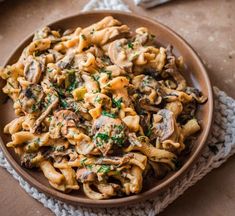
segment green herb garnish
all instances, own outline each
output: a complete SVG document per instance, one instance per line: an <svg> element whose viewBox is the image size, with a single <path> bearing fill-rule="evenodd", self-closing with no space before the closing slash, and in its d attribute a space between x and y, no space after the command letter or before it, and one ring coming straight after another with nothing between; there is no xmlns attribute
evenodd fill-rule
<svg viewBox="0 0 235 216"><path fill-rule="evenodd" d="M117 114L109 113L106 111L102 111L102 115L113 118L114 118L118 117L115 115Z"/></svg>
<svg viewBox="0 0 235 216"><path fill-rule="evenodd" d="M110 166L106 165L101 165L101 166L98 170L98 171L96 172L105 174L109 172L110 172L111 169Z"/></svg>
<svg viewBox="0 0 235 216"><path fill-rule="evenodd" d="M146 136L150 136L152 132L151 127L148 127L147 131L146 132Z"/></svg>
<svg viewBox="0 0 235 216"><path fill-rule="evenodd" d="M84 166L85 166L85 161L87 161L87 158L83 158L81 161L81 165Z"/></svg>
<svg viewBox="0 0 235 216"><path fill-rule="evenodd" d="M127 46L128 44L128 48L133 49L133 43L130 41L128 41Z"/></svg>
<svg viewBox="0 0 235 216"><path fill-rule="evenodd" d="M66 100L62 99L60 101L60 106L64 108L67 108L68 106L68 104Z"/></svg>
<svg viewBox="0 0 235 216"><path fill-rule="evenodd" d="M90 164L85 166L90 170L92 170L93 166L93 165Z"/></svg>
<svg viewBox="0 0 235 216"><path fill-rule="evenodd" d="M47 72L51 73L53 70L53 68L47 68Z"/></svg>
<svg viewBox="0 0 235 216"><path fill-rule="evenodd" d="M122 98L117 99L119 100L112 99L112 102L115 106L116 107L119 109L121 108Z"/></svg>
<svg viewBox="0 0 235 216"><path fill-rule="evenodd" d="M109 136L107 134L103 133L97 133L95 137L96 138L100 138L101 140L108 141L109 140Z"/></svg>
<svg viewBox="0 0 235 216"><path fill-rule="evenodd" d="M123 143L124 143L124 139L120 137L111 137L111 138L114 142L116 144L120 147L122 147Z"/></svg>

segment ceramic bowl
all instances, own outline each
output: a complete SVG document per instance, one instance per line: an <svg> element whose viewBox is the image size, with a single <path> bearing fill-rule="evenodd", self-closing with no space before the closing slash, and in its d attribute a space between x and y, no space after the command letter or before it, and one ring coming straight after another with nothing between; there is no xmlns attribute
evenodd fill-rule
<svg viewBox="0 0 235 216"><path fill-rule="evenodd" d="M148 198L152 198L158 194L161 191L167 188L182 177L185 172L192 167L195 162L200 155L208 136L212 122L213 110L213 97L211 85L206 71L199 57L187 42L186 42L176 33L164 25L149 18L128 13L112 11L99 11L97 12L93 12L79 13L78 15L67 17L50 24L48 25L54 29L66 29L79 26L84 27L96 22L108 15L111 15L115 18L126 24L132 29L143 26L147 27L151 32L157 36L157 40L160 45L166 46L171 43L174 47L174 54L177 56L183 56L185 63L185 69L184 76L188 82L188 84L201 90L204 95L208 97L208 102L199 107L198 116L202 129L193 146L191 153L187 157L182 167L177 172L172 172L163 179L161 180L157 180L143 187L143 191L139 194L126 197L104 200L92 200L86 197L81 190L67 194L57 191L49 186L48 182L41 172L27 169L20 166L19 159L12 149L6 148L5 144L8 142L11 136L3 134L4 125L14 118L14 114L12 104L10 100L0 106L0 117L1 115L0 125L1 147L7 159L20 176L21 176L29 183L40 191L60 200L73 204L77 204L86 206L101 207L106 207L128 205L133 204ZM12 54L5 64L5 65L14 63L18 58L24 47L29 44L32 39L33 35L28 36ZM4 98L3 93L0 94L2 100Z"/></svg>

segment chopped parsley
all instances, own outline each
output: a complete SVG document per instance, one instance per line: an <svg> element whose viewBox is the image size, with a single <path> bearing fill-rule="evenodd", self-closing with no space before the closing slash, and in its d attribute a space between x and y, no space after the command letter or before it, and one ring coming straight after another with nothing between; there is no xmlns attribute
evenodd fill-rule
<svg viewBox="0 0 235 216"><path fill-rule="evenodd" d="M70 70L72 71L69 71L68 80L68 88L67 89L69 92L73 91L76 87L77 89L78 83L76 79L75 71L74 70Z"/></svg>
<svg viewBox="0 0 235 216"><path fill-rule="evenodd" d="M148 127L147 131L146 132L146 136L150 136L152 132L151 127Z"/></svg>
<svg viewBox="0 0 235 216"><path fill-rule="evenodd" d="M68 104L66 100L62 99L60 99L60 106L64 108L67 108L68 106Z"/></svg>
<svg viewBox="0 0 235 216"><path fill-rule="evenodd" d="M53 70L53 68L47 68L47 72L51 73Z"/></svg>
<svg viewBox="0 0 235 216"><path fill-rule="evenodd" d="M96 172L105 174L109 172L110 172L111 169L110 166L106 165L101 165L101 166L98 170L98 171Z"/></svg>
<svg viewBox="0 0 235 216"><path fill-rule="evenodd" d="M32 106L32 111L34 112L38 109L36 105L34 103Z"/></svg>
<svg viewBox="0 0 235 216"><path fill-rule="evenodd" d="M87 161L87 158L83 158L81 161L81 165L84 166L85 166L85 161Z"/></svg>
<svg viewBox="0 0 235 216"><path fill-rule="evenodd" d="M130 41L128 41L127 46L128 44L128 48L133 49L133 43Z"/></svg>
<svg viewBox="0 0 235 216"><path fill-rule="evenodd" d="M93 79L96 81L98 81L100 77L100 76L96 74L97 75L93 75Z"/></svg>
<svg viewBox="0 0 235 216"><path fill-rule="evenodd" d="M119 109L121 108L122 98L117 99L119 100L112 99L112 102L115 106L116 107Z"/></svg>
<svg viewBox="0 0 235 216"><path fill-rule="evenodd" d="M118 117L115 115L117 114L109 113L106 111L102 111L102 115L113 118L114 118Z"/></svg>
<svg viewBox="0 0 235 216"><path fill-rule="evenodd" d="M107 134L103 133L97 133L95 137L95 138L99 138L104 141L108 141L109 140L109 136Z"/></svg>
<svg viewBox="0 0 235 216"><path fill-rule="evenodd" d="M124 139L121 137L120 137L114 136L116 137L111 137L111 138L114 142L116 144L120 147L122 147L123 143L124 143Z"/></svg>
<svg viewBox="0 0 235 216"><path fill-rule="evenodd" d="M90 170L92 170L93 166L93 165L90 164L85 166Z"/></svg>

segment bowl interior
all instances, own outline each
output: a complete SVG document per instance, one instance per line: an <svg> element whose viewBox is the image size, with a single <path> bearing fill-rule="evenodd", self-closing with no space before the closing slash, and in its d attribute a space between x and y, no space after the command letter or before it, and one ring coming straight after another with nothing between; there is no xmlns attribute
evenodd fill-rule
<svg viewBox="0 0 235 216"><path fill-rule="evenodd" d="M141 194L128 197L107 200L95 201L84 196L82 190L68 194L64 194L51 188L42 173L35 170L27 170L21 167L18 158L12 149L6 149L5 143L10 140L10 136L3 134L3 129L6 123L7 123L15 117L11 101L9 100L0 106L1 119L0 122L0 134L2 139L1 146L8 160L18 173L30 183L42 191L59 199L72 203L78 203L83 205L96 206L117 206L130 204L152 196L167 186L168 186L181 176L195 161L199 155L208 135L212 119L213 105L212 91L208 77L202 64L198 57L189 45L182 40L179 36L160 23L141 17L132 14L112 11L101 12L81 13L81 14L60 20L50 25L54 29L64 29L73 28L79 26L84 27L96 22L106 16L111 15L125 24L126 24L133 30L138 27L144 26L150 29L151 32L157 36L156 39L160 45L166 46L171 43L174 47L174 54L177 56L183 56L185 64L185 69L184 76L188 82L188 84L201 90L208 99L207 103L199 107L197 115L202 127L202 130L193 145L191 153L187 157L184 164L180 170L171 173L163 179L152 182L145 185ZM10 57L6 64L12 64L17 60L24 47L29 43L32 38L32 34L24 41ZM0 93L0 97L3 98L3 93Z"/></svg>

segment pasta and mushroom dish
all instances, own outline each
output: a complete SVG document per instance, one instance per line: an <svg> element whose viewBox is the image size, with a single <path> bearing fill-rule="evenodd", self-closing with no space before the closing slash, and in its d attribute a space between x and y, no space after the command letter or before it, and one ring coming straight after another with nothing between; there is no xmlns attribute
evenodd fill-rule
<svg viewBox="0 0 235 216"><path fill-rule="evenodd" d="M190 148L190 136L201 130L196 116L197 106L208 100L198 89L188 86L181 72L184 68L183 58L174 56L171 45L165 48L157 45L155 37L144 27L137 28L135 32L131 32L128 26L108 15L100 21L87 27L56 31L46 27L36 32L31 43L25 48L17 62L0 70L0 76L7 82L2 90L13 100L13 107L17 117L4 127L4 133L11 134L11 141L7 143L7 147L13 148L25 168L41 170L53 188L66 193L75 190L82 190L90 199L107 199L140 193L149 175L156 181L171 171L177 169L181 158Z"/></svg>

